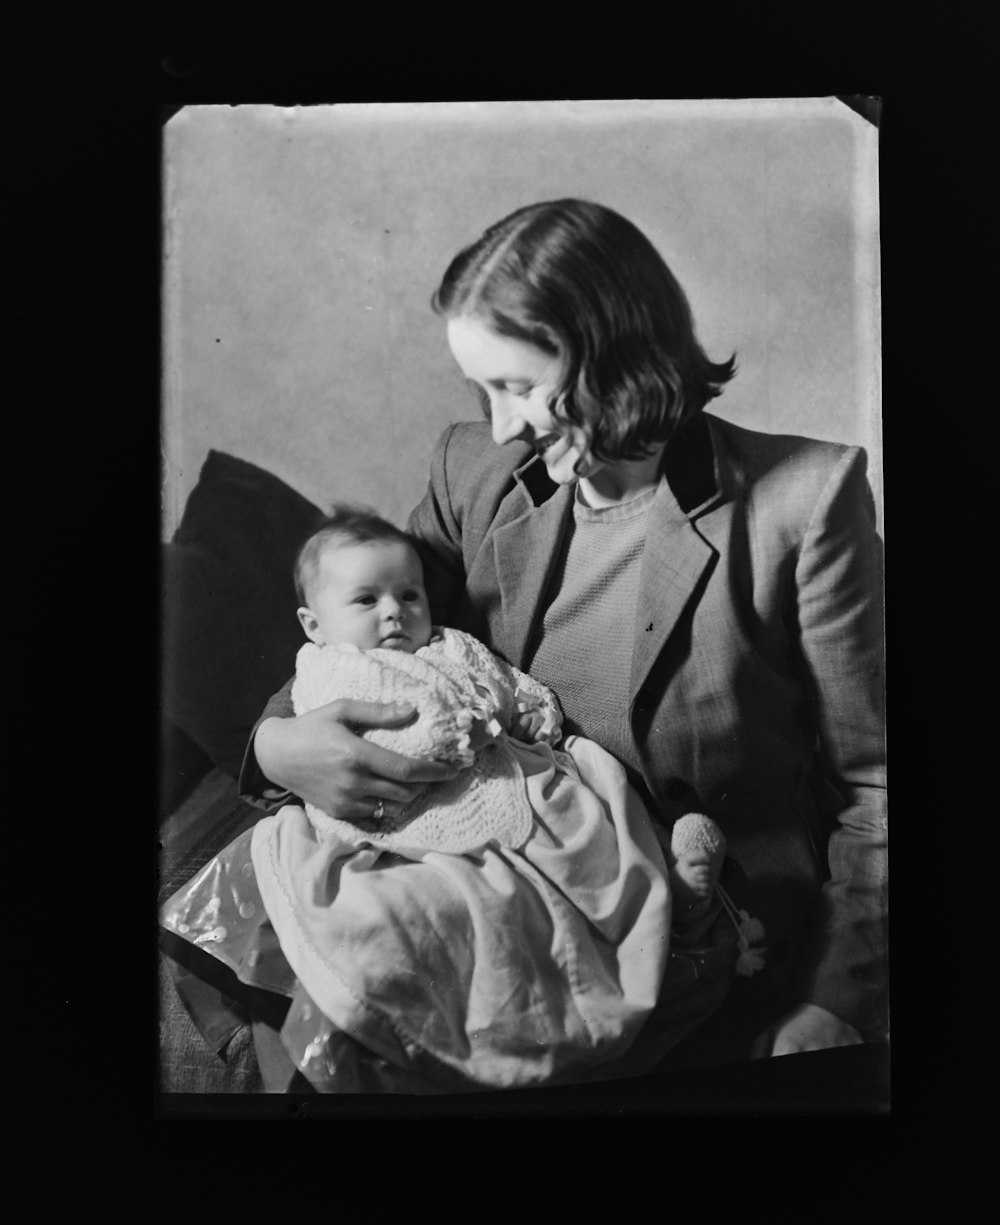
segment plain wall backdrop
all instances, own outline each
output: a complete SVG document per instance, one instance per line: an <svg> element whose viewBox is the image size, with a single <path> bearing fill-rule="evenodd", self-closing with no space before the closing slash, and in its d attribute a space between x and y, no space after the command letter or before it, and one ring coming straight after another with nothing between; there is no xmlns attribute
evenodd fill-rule
<svg viewBox="0 0 1000 1225"><path fill-rule="evenodd" d="M877 131L835 98L766 100L344 105L314 108L198 106L179 111L165 127L164 265L163 535L171 536L210 447L266 467L322 507L337 499L365 502L400 524L425 491L432 446L447 423L480 415L447 349L443 324L430 310L429 298L452 256L491 223L526 203L566 196L585 197L612 207L634 221L659 248L688 294L702 344L715 361L736 353L740 371L709 410L748 427L864 445L869 451L869 476L881 510Z"/></svg>

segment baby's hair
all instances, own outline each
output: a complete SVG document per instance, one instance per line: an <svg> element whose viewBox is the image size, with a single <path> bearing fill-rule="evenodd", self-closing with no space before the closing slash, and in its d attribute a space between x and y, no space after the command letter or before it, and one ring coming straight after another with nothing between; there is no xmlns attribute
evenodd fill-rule
<svg viewBox="0 0 1000 1225"><path fill-rule="evenodd" d="M313 531L300 550L295 565L294 575L297 597L300 605L308 605L308 588L315 579L323 549L332 541L348 544L360 544L372 542L403 542L416 550L413 538L366 506L342 503L332 505L328 514Z"/></svg>
<svg viewBox="0 0 1000 1225"><path fill-rule="evenodd" d="M606 207L578 199L564 199L523 207L497 223L453 259L432 299L432 308L443 318L474 317L504 336L528 343L564 361L561 382L549 406L555 416L584 430L594 459L609 463L642 458L653 445L667 441L678 428L716 396L735 373L735 356L718 365L709 360L696 338L691 310L682 288L656 248L634 224Z"/></svg>

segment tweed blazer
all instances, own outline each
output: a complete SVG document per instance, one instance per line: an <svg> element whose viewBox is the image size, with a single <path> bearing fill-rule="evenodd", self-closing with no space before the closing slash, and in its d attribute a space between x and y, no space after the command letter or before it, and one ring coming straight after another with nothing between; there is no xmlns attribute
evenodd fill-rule
<svg viewBox="0 0 1000 1225"><path fill-rule="evenodd" d="M664 450L665 481L652 502L635 609L622 609L623 625L631 628L630 722L643 767L639 783L656 816L669 822L686 811L707 811L724 829L730 852L746 873L747 902L768 927L769 968L788 1003L814 1001L866 1032L884 1033L886 869L883 704L882 561L863 449L747 430L704 412L688 423ZM527 443L496 447L485 422L449 426L436 446L427 494L411 516L408 527L420 542L434 620L472 633L514 666L524 668L541 624L549 575L572 515L573 488L555 486Z"/></svg>

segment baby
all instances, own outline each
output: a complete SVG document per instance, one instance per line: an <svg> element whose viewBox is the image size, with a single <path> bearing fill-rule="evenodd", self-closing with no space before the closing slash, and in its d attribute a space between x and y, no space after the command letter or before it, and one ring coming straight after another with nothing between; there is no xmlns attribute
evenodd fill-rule
<svg viewBox="0 0 1000 1225"><path fill-rule="evenodd" d="M406 728L368 730L365 738L408 757L447 761L464 769L455 781L438 785L391 816L380 801L373 799L371 817L350 822L369 840L391 849L469 852L491 840L518 846L530 835L532 817L519 782L519 769L505 742L507 735L526 744L558 742L562 718L554 695L531 678L491 654L479 641L457 630L433 628L419 555L407 535L365 508L338 505L303 546L296 565L296 587L302 605L296 612L309 640L298 653L291 701L298 715L340 698L412 705L420 714ZM360 841L340 820L306 804L306 812L314 825Z"/></svg>
<svg viewBox="0 0 1000 1225"><path fill-rule="evenodd" d="M310 805L289 804L240 837L164 908L163 925L227 963L241 981L292 997L280 1037L294 1064L320 1092L435 1092L564 1083L597 1074L638 1050L649 1065L696 1022L660 1029L647 1054L638 1038L661 1000L670 953L697 961L719 937L710 930L725 901L717 881L725 844L717 825L698 813L676 821L674 843L654 826L619 762L594 742L575 736L558 745L562 719L553 694L461 631L433 627L418 553L406 534L367 510L339 505L305 544L297 561L298 617L309 641L299 650L291 697L297 715L339 698L411 704L418 714L406 728L366 730L365 737L408 756L450 761L461 767L456 779L432 785L398 812L373 799L371 816L348 821Z"/></svg>

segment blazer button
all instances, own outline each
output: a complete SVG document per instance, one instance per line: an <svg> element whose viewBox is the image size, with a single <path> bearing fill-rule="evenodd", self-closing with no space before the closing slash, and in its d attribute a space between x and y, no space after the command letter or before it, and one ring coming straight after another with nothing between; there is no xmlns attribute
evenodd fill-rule
<svg viewBox="0 0 1000 1225"><path fill-rule="evenodd" d="M665 793L668 798L674 800L680 800L687 796L690 789L685 780L681 779L673 779L668 781L665 787Z"/></svg>

